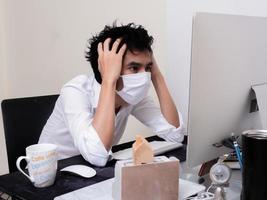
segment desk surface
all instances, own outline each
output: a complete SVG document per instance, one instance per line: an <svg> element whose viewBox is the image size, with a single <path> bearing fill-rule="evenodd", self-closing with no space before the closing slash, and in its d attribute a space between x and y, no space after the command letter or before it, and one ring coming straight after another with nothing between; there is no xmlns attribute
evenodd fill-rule
<svg viewBox="0 0 267 200"><path fill-rule="evenodd" d="M115 160L109 161L105 167L96 167L87 162L80 156L81 155L58 161L58 170L55 183L54 185L46 188L35 188L29 180L23 175L18 171L13 173L0 176L0 190L12 196L13 199L34 200L39 199L48 200L52 199L57 196L91 185L114 177L114 172ZM89 166L95 169L97 173L95 177L88 179L62 173L59 170L65 167L74 164L81 164ZM185 161L186 155L186 146L184 143L184 146L178 149L168 152L163 155L169 156L173 156L177 157L181 161ZM131 146L132 142L131 142L115 146L111 149L115 152L129 147ZM155 136L147 138L149 141L160 140L160 138Z"/></svg>

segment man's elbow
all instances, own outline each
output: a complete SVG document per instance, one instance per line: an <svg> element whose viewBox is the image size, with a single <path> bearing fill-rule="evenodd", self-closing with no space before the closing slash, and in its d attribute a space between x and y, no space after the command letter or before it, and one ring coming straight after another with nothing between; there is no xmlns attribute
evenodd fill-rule
<svg viewBox="0 0 267 200"><path fill-rule="evenodd" d="M88 161L93 165L100 167L103 167L107 164L108 158L93 158Z"/></svg>
<svg viewBox="0 0 267 200"><path fill-rule="evenodd" d="M94 129L89 132L90 133L82 134L81 133L81 137L77 137L77 140L75 141L75 145L84 159L93 165L101 167L105 166L109 158L109 154L110 154L106 149L104 145L98 136L95 130Z"/></svg>
<svg viewBox="0 0 267 200"><path fill-rule="evenodd" d="M91 164L98 167L104 167L106 165L109 158L109 155L105 156L96 155L89 152L90 153L88 153L85 155L82 154L83 158Z"/></svg>

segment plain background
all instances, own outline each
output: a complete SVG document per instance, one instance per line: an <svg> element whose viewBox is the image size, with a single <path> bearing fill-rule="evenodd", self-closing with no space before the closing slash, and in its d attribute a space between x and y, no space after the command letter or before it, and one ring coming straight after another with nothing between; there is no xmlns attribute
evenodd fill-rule
<svg viewBox="0 0 267 200"><path fill-rule="evenodd" d="M111 24L115 19L120 23L134 22L144 26L155 39L154 50L157 60L165 76L175 102L182 114L186 125L188 104L191 45L192 20L195 12L200 11L204 12L238 14L256 16L267 16L267 2L263 0L162 0L155 1L151 0L142 1L118 0L111 1L105 0L94 1L90 0L48 0L44 1L26 0L0 0L0 99L42 95L58 93L64 83L79 74L91 74L90 65L84 60L84 53L87 39L103 28L105 24ZM151 131L138 122L133 118L131 118L121 142L132 140L136 134L151 135ZM5 143L2 122L2 118L0 114L0 174L8 173Z"/></svg>

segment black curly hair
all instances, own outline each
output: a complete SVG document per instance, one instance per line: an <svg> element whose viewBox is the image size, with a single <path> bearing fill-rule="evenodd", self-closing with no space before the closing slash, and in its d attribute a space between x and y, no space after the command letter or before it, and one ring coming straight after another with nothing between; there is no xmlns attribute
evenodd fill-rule
<svg viewBox="0 0 267 200"><path fill-rule="evenodd" d="M88 40L89 46L88 45L87 50L85 53L85 57L87 61L89 61L93 70L96 81L101 84L102 80L101 75L98 69L98 56L97 47L99 42L104 42L106 38L111 38L110 47L111 48L113 44L114 41L119 38L123 38L120 44L118 50L124 44L122 43L126 43L127 47L127 50L132 51L130 52L137 51L143 51L147 50L151 52L152 52L151 46L153 42L153 37L148 35L147 31L143 26L139 25L135 25L134 23L130 23L126 25L117 26L115 21L112 26L110 26L106 25L102 31L97 35Z"/></svg>

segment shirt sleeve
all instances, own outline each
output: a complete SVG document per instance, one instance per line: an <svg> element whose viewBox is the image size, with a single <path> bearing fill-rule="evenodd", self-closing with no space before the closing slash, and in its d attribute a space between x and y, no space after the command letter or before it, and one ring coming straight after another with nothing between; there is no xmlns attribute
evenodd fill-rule
<svg viewBox="0 0 267 200"><path fill-rule="evenodd" d="M111 150L109 153L104 146L96 130L92 125L93 115L94 115L92 106L90 102L90 94L83 91L79 88L74 86L67 86L62 89L61 93L63 112L64 119L71 135L73 139L75 147L77 148L85 160L86 160L92 164L98 166L105 166L110 155L111 155Z"/></svg>
<svg viewBox="0 0 267 200"><path fill-rule="evenodd" d="M134 107L131 114L134 116L141 122L152 129L155 134L164 139L167 141L176 142L182 142L184 138L184 134L182 133L183 127L183 122L182 115L178 111L179 115L180 125L178 128L168 123L164 116L163 116L159 107L155 105L155 104L151 97L147 96L146 98L136 105Z"/></svg>

